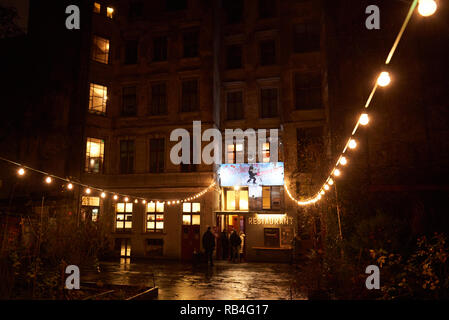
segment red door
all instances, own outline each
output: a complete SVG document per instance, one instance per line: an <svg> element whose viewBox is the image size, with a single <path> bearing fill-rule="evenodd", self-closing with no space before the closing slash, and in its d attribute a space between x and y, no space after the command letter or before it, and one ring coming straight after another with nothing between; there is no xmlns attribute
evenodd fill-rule
<svg viewBox="0 0 449 320"><path fill-rule="evenodd" d="M181 256L182 260L190 261L193 257L193 254L195 251L198 252L200 251L200 225L182 225L182 242L181 246L182 250Z"/></svg>

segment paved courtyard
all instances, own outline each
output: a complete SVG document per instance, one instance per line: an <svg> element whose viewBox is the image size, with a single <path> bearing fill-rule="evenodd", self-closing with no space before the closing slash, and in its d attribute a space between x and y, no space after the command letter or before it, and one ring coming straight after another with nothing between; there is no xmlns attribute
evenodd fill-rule
<svg viewBox="0 0 449 320"><path fill-rule="evenodd" d="M105 283L114 284L145 285L153 286L153 280L159 288L159 299L166 300L239 300L265 299L272 300L306 299L306 295L292 293L291 286L294 272L292 267L287 264L263 263L247 263L233 264L226 261L217 261L213 267L201 266L194 267L192 264L176 262L137 262L129 263L109 262L101 263L100 268L101 272L82 272L81 281L94 281L101 280Z"/></svg>

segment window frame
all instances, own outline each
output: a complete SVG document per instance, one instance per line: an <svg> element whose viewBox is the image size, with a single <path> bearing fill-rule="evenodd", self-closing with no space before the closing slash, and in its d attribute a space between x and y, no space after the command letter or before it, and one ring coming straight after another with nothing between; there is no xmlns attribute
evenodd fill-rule
<svg viewBox="0 0 449 320"><path fill-rule="evenodd" d="M189 79L183 79L181 82L181 112L196 112L200 111L200 82L198 78L193 78ZM191 84L195 83L196 89L194 92L193 88L187 88L188 84ZM193 100L194 104L191 103Z"/></svg>
<svg viewBox="0 0 449 320"><path fill-rule="evenodd" d="M304 73L298 72L294 73L293 85L294 89L294 110L318 110L323 108L322 83L322 75L320 71L310 72ZM320 93L317 95L319 99L315 101L315 94ZM302 77L302 80L298 80Z"/></svg>
<svg viewBox="0 0 449 320"><path fill-rule="evenodd" d="M108 103L108 86L107 86L101 84L90 82L89 85L89 105L88 109L89 113L101 115L106 115ZM102 101L101 107L101 111L97 110L97 108L94 108L94 103L95 99L101 99ZM100 96L96 96L95 93L95 87L102 87L96 89L102 89L103 91L103 96L100 98Z"/></svg>
<svg viewBox="0 0 449 320"><path fill-rule="evenodd" d="M201 202L183 202L181 207L182 211L182 216L181 214L182 220L182 225L187 225L191 226L196 225L201 225L201 214L202 206ZM193 212L193 204L199 204L201 210ZM198 224L193 224L193 216L199 216L200 221L199 222ZM190 223L188 224L184 224L184 216L190 216ZM184 204L190 204L190 211L185 211L184 206Z"/></svg>
<svg viewBox="0 0 449 320"><path fill-rule="evenodd" d="M110 49L111 43L110 39L94 34L92 37L92 47L90 60L107 65L109 64L110 60ZM107 46L107 53L104 53L100 48L98 44L102 42L105 42ZM99 57L102 56L104 55L106 56L105 60Z"/></svg>
<svg viewBox="0 0 449 320"><path fill-rule="evenodd" d="M200 32L197 30L187 30L182 33L182 45L183 53L182 57L185 58L194 58L199 57L200 36Z"/></svg>
<svg viewBox="0 0 449 320"><path fill-rule="evenodd" d="M135 117L137 116L138 108L138 101L137 86L124 86L122 89L122 101L121 116L124 117ZM130 89L134 89L134 94L125 93L125 91ZM128 100L134 100L134 104L129 103L130 101ZM134 106L134 108L130 108L130 106ZM131 99L132 96L134 96L134 99Z"/></svg>
<svg viewBox="0 0 449 320"><path fill-rule="evenodd" d="M166 145L165 138L150 138L149 141L149 172L152 173L163 173L165 170L165 155ZM152 154L155 154L156 159L155 161L156 165L156 169L154 170L153 171L152 162ZM156 143L156 140L158 144L156 152L153 150L154 146L152 148L152 142ZM162 161L161 162L160 157L162 157Z"/></svg>
<svg viewBox="0 0 449 320"><path fill-rule="evenodd" d="M146 216L145 225L145 232L150 233L164 233L165 227L165 211L166 205L162 202L149 202L148 204L147 202L145 213L146 213L145 218ZM149 228L148 226L149 222L153 222L154 224L154 228ZM162 222L162 228L157 228L157 224L158 222ZM150 211L150 208L149 210L151 204L154 204L154 211ZM159 210L159 206L157 206L161 204L162 206L162 211L157 211ZM158 216L162 216L162 221L158 221ZM154 220L150 221L150 217L154 218Z"/></svg>
<svg viewBox="0 0 449 320"><path fill-rule="evenodd" d="M232 90L226 91L226 119L230 121L237 120L242 120L245 118L244 115L244 94L243 90L239 89L237 90ZM233 97L230 100L230 95L234 95L236 94L240 94L240 101L239 101Z"/></svg>
<svg viewBox="0 0 449 320"><path fill-rule="evenodd" d="M159 82L157 83L153 83L150 85L151 91L151 96L150 115L154 116L161 115L166 115L168 112L168 101L167 86L167 82ZM164 94L160 94L162 90L154 90L158 87L160 88L162 85L164 89ZM156 95L155 93L160 93Z"/></svg>
<svg viewBox="0 0 449 320"><path fill-rule="evenodd" d="M120 174L133 174L135 169L135 140L133 139L121 139L119 142L119 170ZM122 146L126 143L126 151L122 150ZM130 148L130 145L132 145L132 148Z"/></svg>
<svg viewBox="0 0 449 320"><path fill-rule="evenodd" d="M132 232L133 223L133 219L132 221L134 207L132 202L117 202L115 205L115 232L125 233L129 233ZM124 204L124 209L123 213L118 211L118 206L122 204ZM120 222L123 221L123 227L119 228L117 225L119 221ZM131 222L131 225L128 229L126 226L126 222ZM119 219L118 217L119 215L123 215L123 220ZM132 206L131 207L131 211L127 211L128 209L128 205ZM130 221L128 218L131 217Z"/></svg>
<svg viewBox="0 0 449 320"><path fill-rule="evenodd" d="M104 139L95 138L91 137L87 137L86 139L85 160L85 172L88 173L97 174L101 174L103 173L104 163L104 147L105 143ZM98 157L90 157L90 150L88 153L88 143L96 142L99 141L100 145L100 156ZM96 171L92 170L90 164L92 160L93 159L100 159L98 171Z"/></svg>
<svg viewBox="0 0 449 320"><path fill-rule="evenodd" d="M260 89L260 95L259 93L260 101L260 117L265 119L270 118L274 118L279 117L279 106L280 92L279 87L263 87L261 88ZM276 96L274 98L271 94L268 98L270 98L268 101L264 100L264 92L269 92L267 91L276 92ZM265 104L273 102L274 100L275 102L275 109L270 103L268 109L265 108Z"/></svg>

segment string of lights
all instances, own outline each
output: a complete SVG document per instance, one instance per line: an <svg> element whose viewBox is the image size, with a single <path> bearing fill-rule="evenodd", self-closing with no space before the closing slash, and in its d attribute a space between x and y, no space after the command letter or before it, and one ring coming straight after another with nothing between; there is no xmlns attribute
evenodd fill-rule
<svg viewBox="0 0 449 320"><path fill-rule="evenodd" d="M88 196L95 192L96 192L104 199L112 195L112 199L116 201L121 200L125 202L134 201L135 204L140 202L145 205L147 203L155 203L153 202L162 203L168 205L174 205L195 200L199 198L209 191L215 186L216 182L212 182L207 188L193 195L182 199L168 200L150 200L147 198L128 195L88 185L55 175L24 165L2 157L0 157L0 160L7 162L18 167L17 174L20 177L24 177L28 171L35 172L44 175L44 183L50 185L56 180L62 181L65 188L69 191L73 190L75 185L79 186L80 188L84 188L84 194Z"/></svg>
<svg viewBox="0 0 449 320"><path fill-rule="evenodd" d="M329 191L334 184L334 180L342 175L342 167L348 164L347 154L348 148L353 151L357 146L357 142L355 138L355 135L360 126L360 125L365 126L369 123L369 115L364 111L360 116L355 126L342 151L339 155L336 162L327 178L316 194L304 200L299 200L294 197L288 189L287 185L284 186L287 194L291 200L300 206L306 206L317 202L322 199L326 192ZM400 41L417 6L419 14L425 17L433 15L438 7L434 0L414 0L403 23L385 62L385 65L389 65L392 59ZM375 93L379 87L385 87L389 85L391 81L390 73L386 71L381 71L375 84L364 106L364 109L368 109L375 94Z"/></svg>

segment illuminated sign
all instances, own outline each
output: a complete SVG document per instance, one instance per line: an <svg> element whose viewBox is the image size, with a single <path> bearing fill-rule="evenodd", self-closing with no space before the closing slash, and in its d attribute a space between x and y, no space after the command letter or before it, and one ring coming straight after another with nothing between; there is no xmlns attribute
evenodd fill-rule
<svg viewBox="0 0 449 320"><path fill-rule="evenodd" d="M221 186L277 186L284 185L284 166L283 162L271 162L269 163L254 163L232 164L221 164L218 171Z"/></svg>
<svg viewBox="0 0 449 320"><path fill-rule="evenodd" d="M256 224L275 225L293 225L293 218L283 214L258 214L254 217L248 217L248 224L253 224L258 225Z"/></svg>

